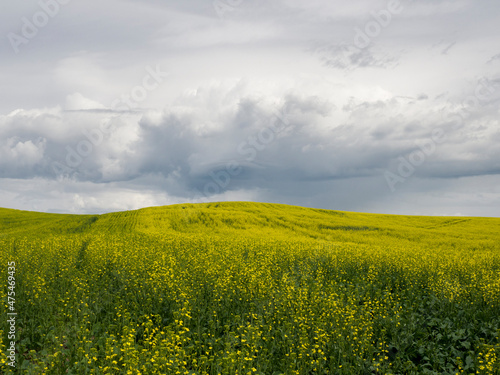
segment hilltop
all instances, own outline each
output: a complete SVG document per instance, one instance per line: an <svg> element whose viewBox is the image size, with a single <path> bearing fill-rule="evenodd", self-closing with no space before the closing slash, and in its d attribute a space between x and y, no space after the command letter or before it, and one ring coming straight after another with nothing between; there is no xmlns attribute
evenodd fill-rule
<svg viewBox="0 0 500 375"><path fill-rule="evenodd" d="M322 240L375 244L393 241L406 241L418 243L431 243L435 246L441 243L454 244L473 242L473 246L494 247L498 244L500 237L500 218L419 216L371 214L308 208L279 204L244 202L217 202L215 203L182 204L154 207L97 215L52 214L0 208L0 233L4 235L18 235L35 232L39 235L106 232L107 233L140 233L154 235L178 234L201 235L206 234L224 236L240 235L259 238L266 236L281 238L301 237Z"/></svg>

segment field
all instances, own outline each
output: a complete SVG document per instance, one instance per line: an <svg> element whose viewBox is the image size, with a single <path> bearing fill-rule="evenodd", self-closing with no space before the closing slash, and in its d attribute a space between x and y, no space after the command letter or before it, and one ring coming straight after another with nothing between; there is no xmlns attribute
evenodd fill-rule
<svg viewBox="0 0 500 375"><path fill-rule="evenodd" d="M0 278L2 282L0 312L1 374L257 374L500 374L500 219L488 218L398 216L351 213L272 204L231 202L159 207L100 215L59 215L0 209ZM9 366L8 354L10 325L7 313L16 310L16 369ZM15 302L9 302L7 294L15 289ZM9 274L8 262L15 262L15 273Z"/></svg>

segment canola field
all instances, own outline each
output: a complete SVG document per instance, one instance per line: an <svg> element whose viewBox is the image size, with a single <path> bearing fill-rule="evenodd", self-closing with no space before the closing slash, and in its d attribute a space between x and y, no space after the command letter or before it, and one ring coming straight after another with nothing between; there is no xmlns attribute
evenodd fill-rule
<svg viewBox="0 0 500 375"><path fill-rule="evenodd" d="M201 204L185 204L98 215L62 215L0 209L0 374L200 374L280 375L284 374L500 374L500 219L490 218L396 216L341 212L272 204L229 202ZM15 323L16 367L9 366L10 324L7 316L13 306L17 314ZM15 290L15 303L7 295ZM7 267L15 262L15 274Z"/></svg>

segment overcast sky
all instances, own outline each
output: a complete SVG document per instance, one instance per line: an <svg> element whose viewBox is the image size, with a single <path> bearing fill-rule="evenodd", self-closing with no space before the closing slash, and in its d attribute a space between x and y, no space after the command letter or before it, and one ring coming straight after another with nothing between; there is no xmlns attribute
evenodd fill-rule
<svg viewBox="0 0 500 375"><path fill-rule="evenodd" d="M323 0L106 0L2 0L0 15L0 207L51 212L98 213L174 203L237 200L280 203L338 210L402 214L500 216L500 4L497 0L349 1Z"/></svg>

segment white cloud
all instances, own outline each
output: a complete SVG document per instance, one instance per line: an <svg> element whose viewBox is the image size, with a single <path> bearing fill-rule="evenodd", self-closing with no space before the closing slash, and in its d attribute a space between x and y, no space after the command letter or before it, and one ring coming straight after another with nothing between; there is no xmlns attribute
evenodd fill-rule
<svg viewBox="0 0 500 375"><path fill-rule="evenodd" d="M100 103L96 101L86 98L82 94L77 92L69 95L66 98L65 110L82 110L89 109L87 110L94 109L105 109L106 107Z"/></svg>

